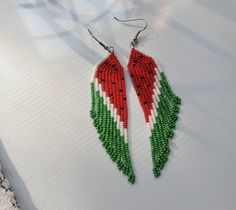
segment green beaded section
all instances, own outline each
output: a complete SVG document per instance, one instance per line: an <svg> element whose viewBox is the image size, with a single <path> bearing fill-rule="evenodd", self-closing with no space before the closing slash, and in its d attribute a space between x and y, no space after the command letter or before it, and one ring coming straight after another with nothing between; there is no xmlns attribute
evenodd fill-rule
<svg viewBox="0 0 236 210"><path fill-rule="evenodd" d="M128 147L128 143L125 143L124 136L122 136L119 129L117 129L117 124L111 114L107 107L104 103L104 97L100 96L99 91L95 91L94 84L95 83L91 83L91 106L90 115L93 120L93 124L96 128L99 135L99 138L102 144L106 151L109 155L113 162L115 162L119 170L123 172L123 174L127 176L130 183L135 183L135 177L133 169L131 163L130 155Z"/></svg>
<svg viewBox="0 0 236 210"><path fill-rule="evenodd" d="M170 151L169 143L169 139L173 138L175 125L178 118L179 108L180 103L181 105L181 99L177 96L174 93L171 89L163 72L160 73L161 78L159 82L160 82L161 86L159 96L160 100L157 105L159 106L156 110L158 114L156 118L156 122L151 132L150 140L152 159L153 169L153 173L155 177L160 176L161 171L168 159L168 155Z"/></svg>

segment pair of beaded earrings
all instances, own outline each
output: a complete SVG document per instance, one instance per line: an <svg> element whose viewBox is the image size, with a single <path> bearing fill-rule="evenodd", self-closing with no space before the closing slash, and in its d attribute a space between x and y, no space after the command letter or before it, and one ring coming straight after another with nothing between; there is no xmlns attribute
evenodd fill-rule
<svg viewBox="0 0 236 210"><path fill-rule="evenodd" d="M112 160L116 163L119 170L128 177L128 182L135 183L135 174L132 165L129 151L127 130L128 126L128 114L126 98L126 89L125 84L124 71L114 52L114 48L105 45L96 38L88 28L88 30L91 35L109 54L95 69L92 75L90 83L91 89L91 108L90 115L97 130L102 144ZM179 110L179 106L181 101L179 97L175 95L168 83L165 74L161 71L159 63L156 63L153 58L144 54L136 49L139 34L147 28L147 22L143 19L121 20L115 17L116 21L124 22L140 20L144 21L146 24L142 30L138 31L131 43L131 51L129 61L127 66L137 95L145 117L145 120L150 132L150 140L153 171L154 176L158 177L167 160L170 150L169 145L169 141L173 136L173 131Z"/></svg>

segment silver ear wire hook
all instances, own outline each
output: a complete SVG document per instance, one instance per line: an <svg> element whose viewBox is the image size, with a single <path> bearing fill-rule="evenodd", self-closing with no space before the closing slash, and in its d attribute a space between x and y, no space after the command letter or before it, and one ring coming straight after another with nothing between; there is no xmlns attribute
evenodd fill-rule
<svg viewBox="0 0 236 210"><path fill-rule="evenodd" d="M121 22L126 23L124 22L138 21L140 20L145 22L145 27L144 25L143 29L139 30L133 39L130 44L131 48L134 48L138 43L138 37L140 33L146 29L148 25L146 20L142 18L131 19L125 20L117 19L119 18L115 17L113 18L119 22Z"/></svg>
<svg viewBox="0 0 236 210"><path fill-rule="evenodd" d="M103 43L96 38L90 30L90 29L87 28L88 31L93 38L106 50L111 53L114 51L114 47L112 46L108 46Z"/></svg>

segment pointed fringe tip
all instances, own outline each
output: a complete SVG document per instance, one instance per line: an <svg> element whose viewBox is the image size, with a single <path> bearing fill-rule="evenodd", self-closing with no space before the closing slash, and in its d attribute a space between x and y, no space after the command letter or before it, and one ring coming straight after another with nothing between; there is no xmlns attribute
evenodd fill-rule
<svg viewBox="0 0 236 210"><path fill-rule="evenodd" d="M117 129L117 123L112 116L110 111L104 103L104 98L99 95L99 91L94 91L94 86L91 82L91 107L90 116L93 120L93 124L97 130L101 142L107 153L111 157L112 161L116 163L117 167L122 173L128 177L128 181L133 184L135 181L135 177L133 169L131 163L130 155L129 154L128 143L125 143L124 136L122 136L119 129Z"/></svg>
<svg viewBox="0 0 236 210"><path fill-rule="evenodd" d="M160 100L158 103L158 107L156 110L158 114L156 118L156 122L151 132L150 141L152 154L153 172L155 177L159 177L164 166L168 159L168 156L170 152L169 140L173 138L177 119L178 119L179 107L181 103L181 99L173 93L169 85L163 72L160 73L161 77L160 81L159 81L161 85L160 92L159 96Z"/></svg>

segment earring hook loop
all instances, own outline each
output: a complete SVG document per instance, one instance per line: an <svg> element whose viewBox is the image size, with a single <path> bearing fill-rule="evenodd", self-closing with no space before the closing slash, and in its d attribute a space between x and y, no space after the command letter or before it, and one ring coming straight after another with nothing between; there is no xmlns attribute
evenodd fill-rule
<svg viewBox="0 0 236 210"><path fill-rule="evenodd" d="M90 29L87 28L87 29L89 33L102 47L110 53L114 52L114 47L112 46L108 46L103 43L96 38L93 34Z"/></svg>
<svg viewBox="0 0 236 210"><path fill-rule="evenodd" d="M142 29L138 31L133 39L130 44L131 48L135 48L135 47L138 43L138 37L141 32L147 29L148 24L146 20L142 18L138 18L132 19L122 20L116 17L112 17L119 22L125 23L127 22L138 21L142 20L140 21L144 21L145 25Z"/></svg>

